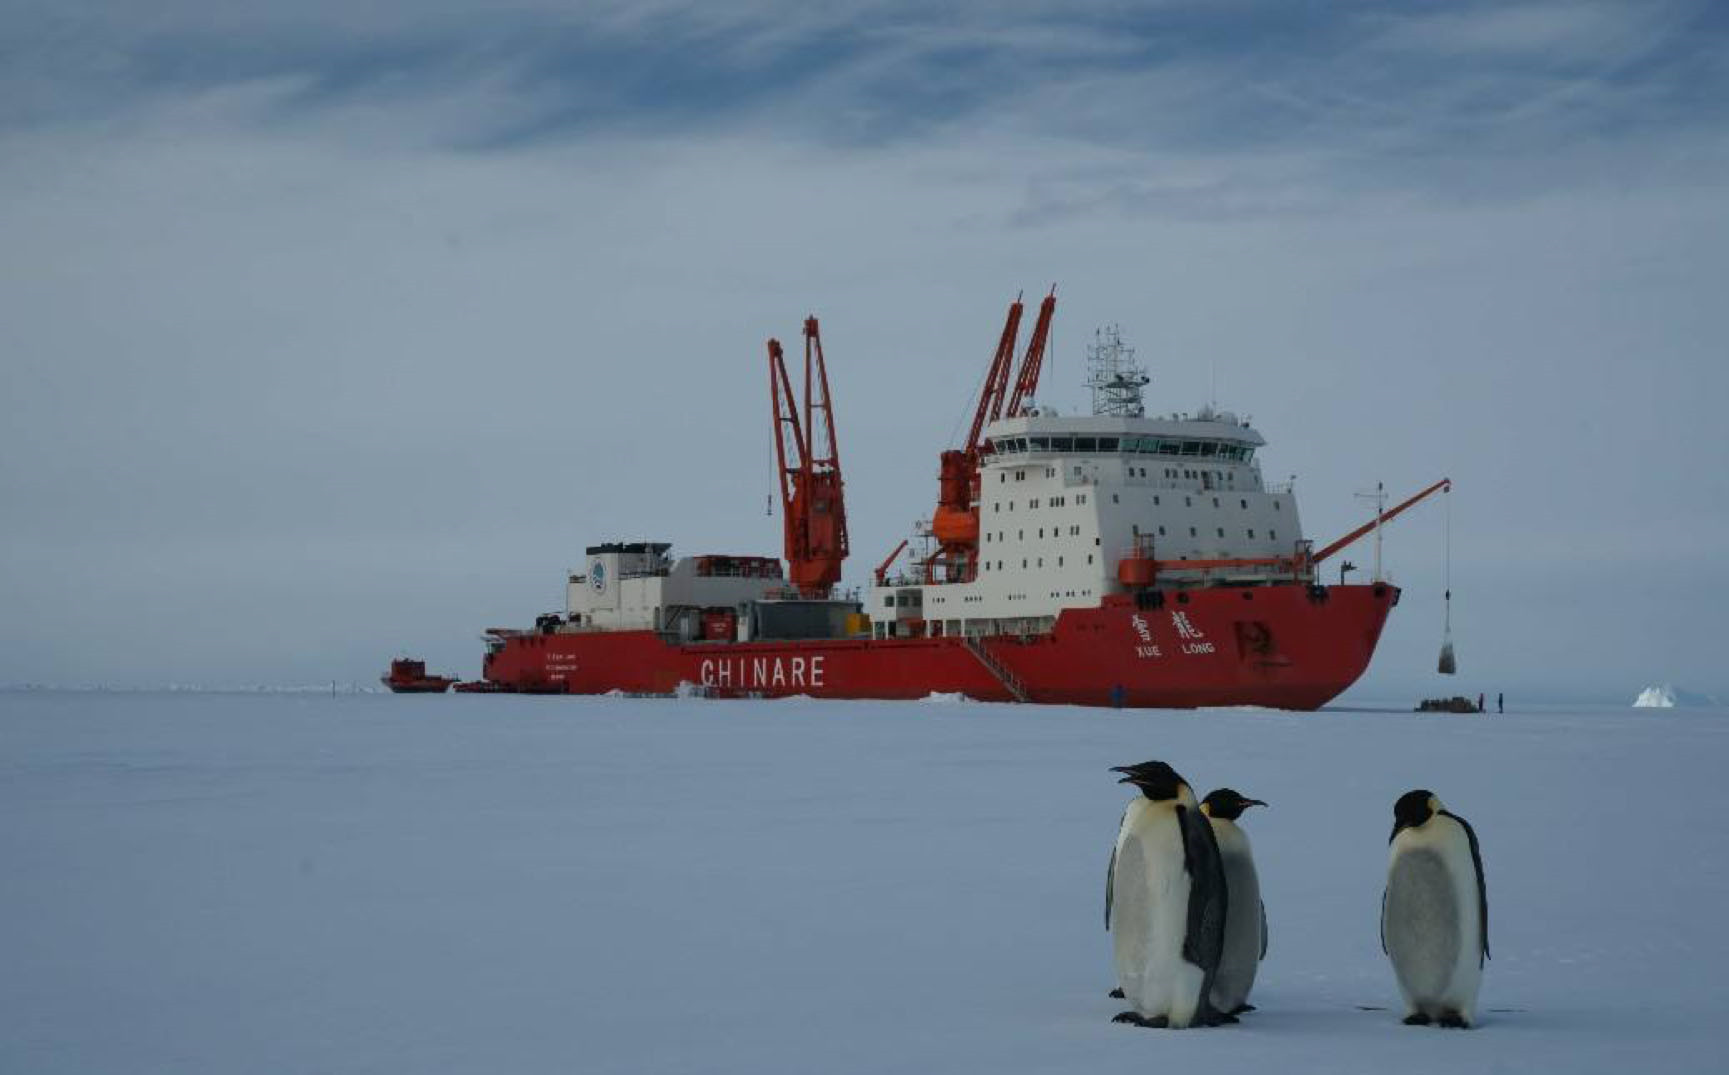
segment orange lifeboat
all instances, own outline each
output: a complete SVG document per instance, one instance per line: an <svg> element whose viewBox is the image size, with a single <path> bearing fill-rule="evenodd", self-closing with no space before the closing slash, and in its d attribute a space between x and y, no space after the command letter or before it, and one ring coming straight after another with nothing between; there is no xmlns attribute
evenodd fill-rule
<svg viewBox="0 0 1729 1075"><path fill-rule="evenodd" d="M932 533L940 544L946 548L956 546L976 546L979 534L979 521L976 511L956 508L948 505L939 505L932 518Z"/></svg>

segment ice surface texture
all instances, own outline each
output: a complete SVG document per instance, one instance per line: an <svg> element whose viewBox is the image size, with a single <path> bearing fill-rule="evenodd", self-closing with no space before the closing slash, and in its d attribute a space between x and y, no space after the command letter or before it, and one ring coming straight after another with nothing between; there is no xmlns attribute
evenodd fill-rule
<svg viewBox="0 0 1729 1075"><path fill-rule="evenodd" d="M1472 721L1399 712L1142 712L982 705L538 698L531 696L0 695L0 1073L450 1072L1050 1072L1527 1071L1616 1072L1714 1069L1729 1047L1722 1010L1729 927L1717 908L1729 884L1729 720L1722 711L1557 710ZM1276 806L1255 814L1253 840L1275 942L1240 1026L1179 1034L1112 1026L1110 939L1099 925L1099 882L1127 793L1105 769L1152 755L1170 760L1199 785L1247 787ZM1406 1028L1377 929L1393 800L1410 787L1431 787L1479 829L1492 890L1494 951L1479 1004L1480 1028L1467 1033Z"/></svg>

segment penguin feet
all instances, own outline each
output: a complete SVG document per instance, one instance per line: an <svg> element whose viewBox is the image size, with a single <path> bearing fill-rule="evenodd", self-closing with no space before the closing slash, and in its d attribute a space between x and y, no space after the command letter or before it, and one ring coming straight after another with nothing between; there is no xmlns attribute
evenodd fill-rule
<svg viewBox="0 0 1729 1075"><path fill-rule="evenodd" d="M1437 1021L1440 1027L1455 1029L1467 1029L1470 1025L1465 1019L1462 1014L1454 1010L1444 1010Z"/></svg>
<svg viewBox="0 0 1729 1075"><path fill-rule="evenodd" d="M1112 1018L1112 1022L1147 1028L1163 1029L1168 1027L1168 1016L1157 1016L1149 1018L1143 1017L1137 1011L1129 1010L1120 1013Z"/></svg>
<svg viewBox="0 0 1729 1075"><path fill-rule="evenodd" d="M1257 1010L1256 1006L1245 1002L1236 1007L1231 1013L1233 1015L1240 1015L1247 1012L1252 1012Z"/></svg>
<svg viewBox="0 0 1729 1075"><path fill-rule="evenodd" d="M1109 992L1108 997L1115 999L1125 999L1125 993L1120 987L1114 989Z"/></svg>
<svg viewBox="0 0 1729 1075"><path fill-rule="evenodd" d="M1203 1020L1202 1025L1209 1027L1238 1024L1240 1020L1235 1013L1212 1012Z"/></svg>
<svg viewBox="0 0 1729 1075"><path fill-rule="evenodd" d="M1426 1026L1431 1024L1432 1020L1428 1014L1420 1012L1416 1012L1406 1016L1403 1021L1404 1025L1411 1026Z"/></svg>

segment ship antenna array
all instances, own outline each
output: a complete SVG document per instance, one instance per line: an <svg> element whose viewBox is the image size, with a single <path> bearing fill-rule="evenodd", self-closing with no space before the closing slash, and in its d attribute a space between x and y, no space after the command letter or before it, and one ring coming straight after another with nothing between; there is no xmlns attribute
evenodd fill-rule
<svg viewBox="0 0 1729 1075"><path fill-rule="evenodd" d="M1373 528L1374 545L1373 574L1372 581L1379 583L1384 581L1382 566L1382 520L1385 515L1386 499L1384 483L1378 481L1375 490L1367 492L1359 492L1355 494L1358 499L1368 500L1375 504L1376 512Z"/></svg>
<svg viewBox="0 0 1729 1075"><path fill-rule="evenodd" d="M1120 326L1115 324L1095 330L1095 340L1087 348L1088 386L1092 391L1092 411L1095 416L1145 417L1142 389L1151 381L1149 375L1136 359L1135 349L1122 343Z"/></svg>

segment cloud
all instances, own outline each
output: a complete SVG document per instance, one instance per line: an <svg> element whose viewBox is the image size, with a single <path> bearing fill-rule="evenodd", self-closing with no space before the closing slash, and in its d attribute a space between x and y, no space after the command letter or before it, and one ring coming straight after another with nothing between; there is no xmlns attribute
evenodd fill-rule
<svg viewBox="0 0 1729 1075"><path fill-rule="evenodd" d="M0 679L366 679L386 650L410 641L443 666L473 670L475 629L553 608L571 552L590 539L667 537L683 550L773 551L761 343L819 313L833 366L860 576L931 506L933 454L965 412L1010 296L1059 284L1049 399L1078 406L1080 343L1097 323L1119 322L1153 367L1155 408L1192 407L1216 374L1222 401L1261 420L1270 479L1301 473L1307 531L1322 539L1355 524L1364 483L1416 489L1444 471L1458 481L1460 612L1484 668L1513 681L1522 639L1561 621L1578 659L1565 673L1605 683L1679 652L1677 678L1710 686L1709 627L1640 592L1655 541L1681 576L1729 497L1703 436L1723 395L1724 180L1729 158L1709 32L1660 19L1633 58L1509 63L1507 51L1401 40L1388 18L1277 5L1047 6L614 5L572 13L529 3L479 17L456 5L199 5L81 6L9 31L0 99L0 321L7 335L0 373ZM1417 518L1389 538L1390 558L1412 587L1382 664L1392 682L1434 659L1425 604L1440 561ZM1589 627L1581 605L1609 579L1625 580L1614 625ZM1712 575L1696 608L1729 599Z"/></svg>

